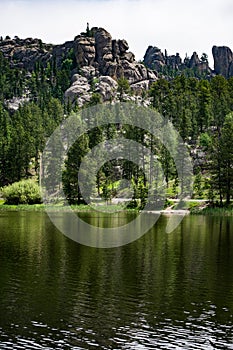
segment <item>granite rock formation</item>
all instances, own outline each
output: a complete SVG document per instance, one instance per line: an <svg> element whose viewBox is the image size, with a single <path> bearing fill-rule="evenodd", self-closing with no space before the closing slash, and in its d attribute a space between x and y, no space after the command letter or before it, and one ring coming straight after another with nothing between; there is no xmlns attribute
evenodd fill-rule
<svg viewBox="0 0 233 350"><path fill-rule="evenodd" d="M34 39L30 38L24 39L15 38L11 39L0 40L0 51L9 61L12 67L24 68L29 71L33 71L37 62L44 67L50 62L56 65L57 69L61 68L63 63L66 58L70 58L72 53L74 61L74 67L72 72L71 85L65 94L65 98L73 102L78 101L79 106L89 101L93 92L98 92L102 97L103 101L112 99L117 90L117 80L123 77L127 79L134 92L138 95L142 94L145 89L148 89L152 82L157 80L156 73L145 67L145 65L136 61L133 53L129 51L129 47L126 40L113 40L110 34L105 29L95 27L90 30L75 37L74 41L68 41L61 45L44 44L40 39ZM92 84L97 79L98 83Z"/></svg>
<svg viewBox="0 0 233 350"><path fill-rule="evenodd" d="M87 71L91 69L95 68L95 75L100 76L109 76L116 80L122 77L126 78L130 84L133 84L147 80L151 82L157 79L156 75L142 64L137 62L133 53L128 51L129 47L126 40L113 40L110 34L104 28L91 28L92 37L85 37L82 35L76 36L74 43L74 51L78 67L83 68Z"/></svg>
<svg viewBox="0 0 233 350"><path fill-rule="evenodd" d="M214 59L214 69L216 73L216 74L220 74L224 76L226 78L233 76L233 54L230 48L229 48L225 46L217 47L218 46L213 46L212 51Z"/></svg>
<svg viewBox="0 0 233 350"><path fill-rule="evenodd" d="M8 37L4 39L0 37L0 52L9 62L11 67L17 67L32 72L38 62L45 67L49 64L56 65L56 69L61 69L65 60L72 58L73 62L72 69L70 73L71 83L69 88L65 93L65 98L73 102L77 101L80 106L91 100L91 97L94 92L99 93L104 101L113 100L117 95L117 80L123 77L127 79L130 85L132 92L137 96L144 96L145 91L149 89L152 83L160 77L171 78L173 73L179 73L185 70L189 70L193 72L195 76L199 77L203 76L209 78L217 74L220 74L227 78L233 76L233 54L230 48L224 46L220 47L214 46L212 50L214 61L214 70L210 70L207 59L204 55L200 59L198 55L195 51L190 58L186 57L183 61L178 52L174 55L168 55L166 49L164 53L157 47L153 46L149 46L144 57L144 63L137 62L133 53L129 51L129 45L125 39L119 40L112 39L112 35L102 28L95 27L75 37L73 41L68 41L60 45L55 45L43 43L42 40L33 38L21 39L16 36L12 39Z"/></svg>
<svg viewBox="0 0 233 350"><path fill-rule="evenodd" d="M200 74L206 74L206 76L211 75L212 72L208 65L207 61L199 58L196 52L192 54L191 58L186 57L183 62L178 52L176 55L172 55L168 56L166 49L164 54L158 47L149 46L146 52L144 57L144 61L145 65L154 71L164 76L168 75L169 77L169 72L174 71L182 71L186 69L191 69L195 71Z"/></svg>

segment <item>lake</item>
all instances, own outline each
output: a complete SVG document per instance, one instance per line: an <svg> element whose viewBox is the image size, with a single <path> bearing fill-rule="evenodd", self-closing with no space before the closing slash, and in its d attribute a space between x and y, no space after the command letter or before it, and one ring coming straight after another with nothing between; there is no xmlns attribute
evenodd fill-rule
<svg viewBox="0 0 233 350"><path fill-rule="evenodd" d="M163 215L149 232L133 243L117 248L100 249L80 245L61 234L50 221L46 213L38 212L0 212L0 349L162 349L233 349L233 218L227 217L187 216L173 233L164 233L168 218ZM91 221L90 214L82 214L87 221ZM130 214L125 214L125 221L131 220Z"/></svg>

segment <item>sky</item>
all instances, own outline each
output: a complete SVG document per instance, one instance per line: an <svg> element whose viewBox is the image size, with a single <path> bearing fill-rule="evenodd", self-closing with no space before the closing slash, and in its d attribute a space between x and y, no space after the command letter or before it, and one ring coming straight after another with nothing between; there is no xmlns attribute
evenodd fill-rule
<svg viewBox="0 0 233 350"><path fill-rule="evenodd" d="M37 37L48 43L60 44L73 39L76 35L85 30L88 21L91 27L102 27L112 34L113 39L126 39L132 52L136 55L136 60L142 60L148 46L150 45L159 47L163 52L166 48L169 55L179 52L183 60L186 54L190 57L195 50L200 57L203 52L207 53L212 67L212 45L227 46L233 50L233 0L125 0L0 0L0 33L4 37L8 35L12 37L16 35L21 38L32 37Z"/></svg>

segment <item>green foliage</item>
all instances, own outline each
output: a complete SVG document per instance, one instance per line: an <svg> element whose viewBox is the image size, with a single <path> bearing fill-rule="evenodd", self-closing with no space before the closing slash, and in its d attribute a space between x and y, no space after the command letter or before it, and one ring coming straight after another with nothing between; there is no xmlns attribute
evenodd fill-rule
<svg viewBox="0 0 233 350"><path fill-rule="evenodd" d="M24 70L20 70L15 68L10 68L10 66L8 60L4 58L3 54L0 51L0 101L2 102L6 99L10 99L14 97L22 96L23 93L25 89L26 73Z"/></svg>
<svg viewBox="0 0 233 350"><path fill-rule="evenodd" d="M2 195L5 200L5 203L11 205L16 204L14 205L23 204L37 204L41 203L41 197L40 188L38 184L33 180L29 179L30 180L23 180L4 187L1 189Z"/></svg>
<svg viewBox="0 0 233 350"><path fill-rule="evenodd" d="M64 100L64 92L70 86L72 74L78 70L74 50L70 49L61 59L55 58L51 59L46 66L37 61L34 68L30 73L18 68L13 68L0 52L0 187L39 174L40 156L47 139L61 122L78 107ZM228 80L221 76L217 76L209 80L204 79L200 72L193 70L185 70L181 73L176 70L168 71L169 79L159 79L151 85L149 96L151 100L151 106L173 123L176 129L193 151L198 150L203 151L205 163L199 170L195 168L195 194L200 197L209 193L210 200L230 201L233 195L232 152L233 133L232 126L233 96L233 77ZM185 190L184 175L178 187L176 168L171 155L166 148L157 141L153 136L138 128L127 125L127 115L125 115L125 125L117 125L113 122L101 127L92 128L91 118L88 133L77 141L68 154L63 175L63 186L68 199L71 203L82 202L82 197L79 189L77 176L81 162L86 153L100 142L120 136L132 139L146 147L157 157L162 166L165 179L169 196L177 196L179 190ZM112 190L111 186L116 180L114 173L115 167L120 167L122 179L133 181L134 192L133 205L138 206L139 201L144 206L147 198L148 180L145 176L145 170L151 166L151 159L143 153L143 149L137 146L136 153L142 164L141 169L129 160L110 162L106 163L98 172L96 182L89 173L84 174L88 180L92 184L85 196L91 197L92 191L103 192ZM118 96L122 102L125 94L131 93L129 81L123 77L118 80ZM92 96L87 106L92 106L103 102L101 95L95 92L95 86L99 79L94 77L91 83ZM17 111L8 110L9 100L14 97L23 98L28 97L30 102L24 102ZM52 159L48 173L52 180L57 171L56 166L56 159ZM88 25L85 35L90 38L93 34ZM62 145L59 142L54 144L58 153ZM204 63L208 61L207 55L203 54L201 59ZM104 116L98 115L98 120L103 120ZM179 160L182 168L182 153ZM153 183L155 190L157 184ZM42 49L43 43L39 42Z"/></svg>
<svg viewBox="0 0 233 350"><path fill-rule="evenodd" d="M124 94L128 94L130 91L130 86L129 82L126 78L122 77L118 79L117 84L118 82L118 87L117 91L119 92L119 97L120 101L123 101L124 97L123 99Z"/></svg>
<svg viewBox="0 0 233 350"><path fill-rule="evenodd" d="M94 106L98 104L102 103L102 96L98 93L93 93L90 100L88 104L88 106Z"/></svg>
<svg viewBox="0 0 233 350"><path fill-rule="evenodd" d="M79 204L83 203L82 195L80 191L78 177L79 173L79 169L84 156L85 156L89 149L88 144L89 146L89 139L87 134L83 134L73 145L70 149L68 153L68 157L65 163L65 169L63 173L63 189L67 199L70 204ZM91 193L88 193L87 196L91 197ZM87 187L90 188L90 186Z"/></svg>
<svg viewBox="0 0 233 350"><path fill-rule="evenodd" d="M202 179L202 175L200 171L199 171L195 177L194 184L194 193L196 196L197 197L201 198L203 194L203 188Z"/></svg>
<svg viewBox="0 0 233 350"><path fill-rule="evenodd" d="M209 134L205 132L206 133L202 133L200 136L200 141L199 141L201 146L205 149L207 149L211 146L212 140L210 135L209 137Z"/></svg>
<svg viewBox="0 0 233 350"><path fill-rule="evenodd" d="M224 205L223 204L224 197L227 204L229 204L233 194L233 152L232 148L233 132L233 112L226 116L223 126L220 130L213 135L213 139L211 151L210 156L210 165L211 181L210 185L212 190L216 190L219 196L220 205Z"/></svg>
<svg viewBox="0 0 233 350"><path fill-rule="evenodd" d="M205 53L203 53L201 57L201 61L208 64L208 55Z"/></svg>
<svg viewBox="0 0 233 350"><path fill-rule="evenodd" d="M109 188L107 183L105 183L103 187L101 197L107 202L111 201L111 200L113 196L113 194L111 188Z"/></svg>
<svg viewBox="0 0 233 350"><path fill-rule="evenodd" d="M127 203L126 208L129 209L139 209L140 207L140 201L136 200L137 199L133 199Z"/></svg>

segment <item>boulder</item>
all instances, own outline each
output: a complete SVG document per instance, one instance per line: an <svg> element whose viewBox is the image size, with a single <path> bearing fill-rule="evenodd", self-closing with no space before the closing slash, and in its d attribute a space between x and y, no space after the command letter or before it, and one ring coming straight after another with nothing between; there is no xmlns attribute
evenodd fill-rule
<svg viewBox="0 0 233 350"><path fill-rule="evenodd" d="M151 83L156 82L154 81L158 80L158 78L155 72L149 69L147 71L148 79L150 82Z"/></svg>
<svg viewBox="0 0 233 350"><path fill-rule="evenodd" d="M120 65L117 66L117 73L116 71L117 78L121 78L122 76L128 80L130 84L134 84L140 81L149 79L148 78L147 69L143 64L137 63L133 63L129 62L126 60L122 60Z"/></svg>
<svg viewBox="0 0 233 350"><path fill-rule="evenodd" d="M100 93L103 99L103 101L107 101L113 99L116 95L117 90L118 86L117 82L112 78L108 76L101 76L98 83L96 83L95 88L95 92L96 92Z"/></svg>
<svg viewBox="0 0 233 350"><path fill-rule="evenodd" d="M76 101L77 101L79 106L82 106L84 103L89 101L91 96L89 92L90 92L90 88L91 88L87 78L84 77L78 74L75 74L72 78L72 83L71 87L67 89L65 93L65 97L66 101L68 101L72 103Z"/></svg>
<svg viewBox="0 0 233 350"><path fill-rule="evenodd" d="M15 111L19 109L19 107L23 105L24 103L29 102L29 98L28 97L24 97L18 98L20 97L15 97L10 100L6 101L6 103L8 110L13 111Z"/></svg>

